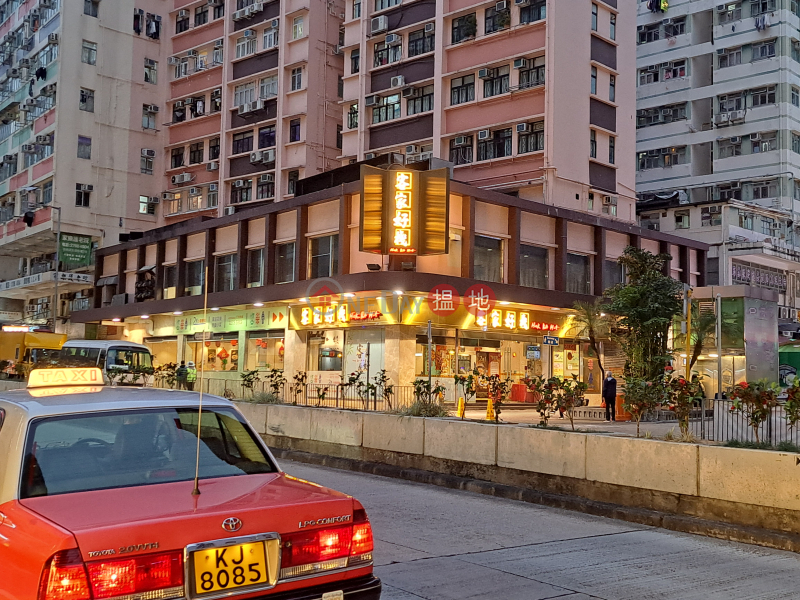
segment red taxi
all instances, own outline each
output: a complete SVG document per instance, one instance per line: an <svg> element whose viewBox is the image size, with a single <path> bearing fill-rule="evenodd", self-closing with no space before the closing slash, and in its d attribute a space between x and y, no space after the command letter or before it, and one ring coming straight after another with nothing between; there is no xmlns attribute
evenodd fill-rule
<svg viewBox="0 0 800 600"><path fill-rule="evenodd" d="M198 393L141 388L103 387L101 370L93 369L51 369L32 371L27 389L0 393L0 597L4 600L169 600L174 599L379 600L382 584L373 574L373 533L363 506L352 497L287 475L280 470L268 449L231 402L206 394L200 411Z"/></svg>

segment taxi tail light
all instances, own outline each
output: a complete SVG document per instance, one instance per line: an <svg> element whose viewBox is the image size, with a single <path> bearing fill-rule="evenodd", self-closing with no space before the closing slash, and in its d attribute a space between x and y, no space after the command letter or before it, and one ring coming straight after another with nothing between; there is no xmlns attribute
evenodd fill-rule
<svg viewBox="0 0 800 600"><path fill-rule="evenodd" d="M361 508L354 511L351 544L351 556L361 556L372 552L374 548L374 542L372 528L365 511Z"/></svg>
<svg viewBox="0 0 800 600"><path fill-rule="evenodd" d="M298 566L324 562L347 557L350 555L352 535L352 526L313 530L283 536L282 560L281 565L283 569Z"/></svg>
<svg viewBox="0 0 800 600"><path fill-rule="evenodd" d="M106 561L88 562L87 566L94 600L141 593L162 591L162 593L149 594L147 598L169 598L174 597L175 588L179 588L182 595L184 579L183 570L183 559L181 551L136 556L125 559Z"/></svg>
<svg viewBox="0 0 800 600"><path fill-rule="evenodd" d="M39 600L91 600L90 586L84 564L79 549L72 549L58 552L49 559L43 571L39 591Z"/></svg>

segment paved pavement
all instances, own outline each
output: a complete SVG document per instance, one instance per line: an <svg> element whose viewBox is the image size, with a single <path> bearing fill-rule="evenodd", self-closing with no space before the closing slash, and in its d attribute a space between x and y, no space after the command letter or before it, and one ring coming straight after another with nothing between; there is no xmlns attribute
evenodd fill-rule
<svg viewBox="0 0 800 600"><path fill-rule="evenodd" d="M689 600L763 600L800 598L800 558L795 554L645 527L587 515L449 489L286 461L280 463L288 473L352 494L366 506L376 534L376 572L384 583L383 600L469 600L541 600L557 598L567 600L641 600L660 599Z"/></svg>

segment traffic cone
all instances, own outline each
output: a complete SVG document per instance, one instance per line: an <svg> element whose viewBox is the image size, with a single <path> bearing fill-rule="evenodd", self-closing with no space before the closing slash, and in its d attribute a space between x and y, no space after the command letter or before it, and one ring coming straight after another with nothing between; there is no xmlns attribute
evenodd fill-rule
<svg viewBox="0 0 800 600"><path fill-rule="evenodd" d="M486 418L487 421L493 421L495 418L494 408L493 405L493 401L491 397L489 397L487 401L487 405Z"/></svg>
<svg viewBox="0 0 800 600"><path fill-rule="evenodd" d="M463 397L459 397L457 411L457 415L458 417L463 419L465 416L465 402Z"/></svg>

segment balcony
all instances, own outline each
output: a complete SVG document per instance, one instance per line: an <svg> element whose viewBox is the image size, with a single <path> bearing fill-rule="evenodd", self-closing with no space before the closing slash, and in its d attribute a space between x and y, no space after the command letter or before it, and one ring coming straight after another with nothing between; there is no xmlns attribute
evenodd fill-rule
<svg viewBox="0 0 800 600"><path fill-rule="evenodd" d="M46 296L53 293L56 273L52 270L7 281L0 282L0 295L5 298L16 299L23 299L36 296ZM91 274L67 272L58 272L59 294L78 291L93 286L94 280Z"/></svg>

